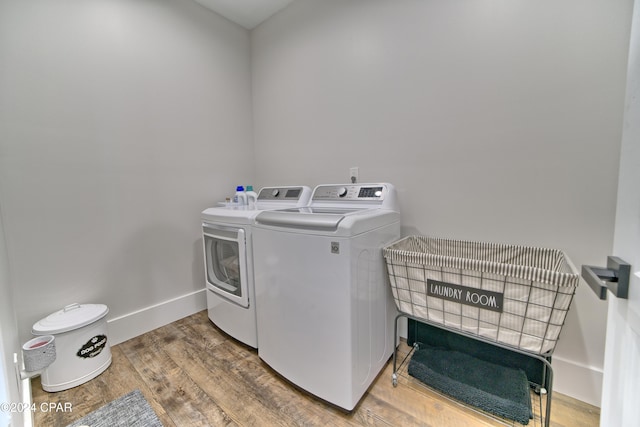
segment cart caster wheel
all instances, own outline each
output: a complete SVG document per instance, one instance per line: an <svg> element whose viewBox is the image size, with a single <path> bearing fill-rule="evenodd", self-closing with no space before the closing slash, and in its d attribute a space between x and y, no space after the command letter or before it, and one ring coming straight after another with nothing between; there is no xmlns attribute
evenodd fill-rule
<svg viewBox="0 0 640 427"><path fill-rule="evenodd" d="M541 395L546 395L547 393L547 392L546 388L540 388L539 393Z"/></svg>
<svg viewBox="0 0 640 427"><path fill-rule="evenodd" d="M392 383L393 387L397 387L398 382L397 377L396 373L395 375L394 373L392 376Z"/></svg>

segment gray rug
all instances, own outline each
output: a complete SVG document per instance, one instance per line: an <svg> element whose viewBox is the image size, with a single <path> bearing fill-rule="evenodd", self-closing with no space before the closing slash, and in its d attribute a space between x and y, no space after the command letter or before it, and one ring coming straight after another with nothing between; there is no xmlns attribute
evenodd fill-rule
<svg viewBox="0 0 640 427"><path fill-rule="evenodd" d="M135 390L105 405L93 412L67 426L68 427L78 427L82 426L97 427L163 427L162 424L155 413L139 390Z"/></svg>

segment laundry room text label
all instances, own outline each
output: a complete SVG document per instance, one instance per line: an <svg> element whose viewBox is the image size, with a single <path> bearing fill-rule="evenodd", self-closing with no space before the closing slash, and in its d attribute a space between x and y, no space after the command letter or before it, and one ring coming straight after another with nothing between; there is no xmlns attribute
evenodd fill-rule
<svg viewBox="0 0 640 427"><path fill-rule="evenodd" d="M503 312L503 294L501 293L463 286L434 280L427 279L427 295L463 304L481 308L497 312Z"/></svg>

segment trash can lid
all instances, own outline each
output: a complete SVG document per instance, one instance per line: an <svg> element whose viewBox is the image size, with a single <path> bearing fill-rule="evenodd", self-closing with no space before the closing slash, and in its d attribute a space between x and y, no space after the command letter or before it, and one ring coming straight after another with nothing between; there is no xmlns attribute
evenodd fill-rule
<svg viewBox="0 0 640 427"><path fill-rule="evenodd" d="M32 330L32 335L44 335L62 333L77 329L92 323L104 317L109 311L107 306L103 304L83 304L73 303L39 321L34 324Z"/></svg>

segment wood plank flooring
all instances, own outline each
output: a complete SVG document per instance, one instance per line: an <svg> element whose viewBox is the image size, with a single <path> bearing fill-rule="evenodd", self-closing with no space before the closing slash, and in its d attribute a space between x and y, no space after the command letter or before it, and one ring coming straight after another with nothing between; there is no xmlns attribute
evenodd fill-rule
<svg viewBox="0 0 640 427"><path fill-rule="evenodd" d="M235 341L216 328L209 320L205 310L115 346L111 348L113 364L97 378L72 389L55 393L43 392L38 378L32 380L33 398L36 409L44 402L71 406L71 412L61 410L35 411L34 418L36 427L52 427L65 426L128 392L139 388L165 427L246 426L418 426L456 427L520 425L492 417L449 399L425 387L401 370L397 388L391 386L392 363L388 364L356 408L350 413L320 400L297 388L277 374L259 359L256 351ZM585 426L599 426L599 409L555 392L552 407L551 425L556 427ZM541 419L537 416L528 425L541 426ZM409 350L405 344L401 344L404 352Z"/></svg>

